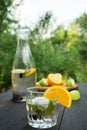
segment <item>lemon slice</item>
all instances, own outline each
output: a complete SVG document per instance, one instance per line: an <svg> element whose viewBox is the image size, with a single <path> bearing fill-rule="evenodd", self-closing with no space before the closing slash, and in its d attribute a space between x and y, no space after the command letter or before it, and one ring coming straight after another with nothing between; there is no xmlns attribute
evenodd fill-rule
<svg viewBox="0 0 87 130"><path fill-rule="evenodd" d="M31 69L25 72L25 76L28 76L36 72L36 69L34 68Z"/></svg>

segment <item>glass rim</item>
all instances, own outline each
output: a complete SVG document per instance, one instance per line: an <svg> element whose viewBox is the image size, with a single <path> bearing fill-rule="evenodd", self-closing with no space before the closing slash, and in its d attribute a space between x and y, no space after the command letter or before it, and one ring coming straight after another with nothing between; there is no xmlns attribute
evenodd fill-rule
<svg viewBox="0 0 87 130"><path fill-rule="evenodd" d="M40 94L44 95L45 90L50 87L45 86L41 87L33 86L35 87L30 87L26 89L26 97L27 95L27 94L31 93L36 94ZM56 100L58 104L60 99L59 98L58 96L56 99L52 99L46 98L53 101L55 102ZM49 94L53 94L54 91L50 92L46 92ZM44 90L41 90L42 89ZM39 91L36 91L37 90Z"/></svg>
<svg viewBox="0 0 87 130"><path fill-rule="evenodd" d="M46 86L41 87L33 86L35 87L30 87L26 89L27 92L38 93L42 93L43 94L47 88L50 88ZM36 91L37 90L39 91Z"/></svg>

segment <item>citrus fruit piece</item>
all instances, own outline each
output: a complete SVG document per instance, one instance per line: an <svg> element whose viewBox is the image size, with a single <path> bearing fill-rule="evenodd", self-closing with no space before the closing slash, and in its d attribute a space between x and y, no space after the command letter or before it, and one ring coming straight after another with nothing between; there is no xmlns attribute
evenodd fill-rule
<svg viewBox="0 0 87 130"><path fill-rule="evenodd" d="M55 73L57 74L49 74L47 78L48 80L48 84L51 85L58 85L62 84L62 75L59 73Z"/></svg>
<svg viewBox="0 0 87 130"><path fill-rule="evenodd" d="M67 87L72 87L76 85L74 79L70 78L69 78L66 83Z"/></svg>
<svg viewBox="0 0 87 130"><path fill-rule="evenodd" d="M55 85L53 86L52 86L48 88L47 89L44 93L44 96L49 99L52 100L54 100L59 99L59 103L64 106L68 108L70 108L72 103L72 98L68 90L65 90L67 89L62 86L59 86Z"/></svg>
<svg viewBox="0 0 87 130"><path fill-rule="evenodd" d="M39 82L36 82L36 86L39 87L41 86Z"/></svg>
<svg viewBox="0 0 87 130"><path fill-rule="evenodd" d="M72 90L70 93L70 94L72 98L72 100L79 100L81 96L80 97L80 92L77 90Z"/></svg>
<svg viewBox="0 0 87 130"><path fill-rule="evenodd" d="M28 76L34 73L35 71L36 73L36 69L34 68L31 69L25 72L25 76Z"/></svg>
<svg viewBox="0 0 87 130"><path fill-rule="evenodd" d="M40 85L43 86L48 86L48 83L47 78L42 78L39 82Z"/></svg>

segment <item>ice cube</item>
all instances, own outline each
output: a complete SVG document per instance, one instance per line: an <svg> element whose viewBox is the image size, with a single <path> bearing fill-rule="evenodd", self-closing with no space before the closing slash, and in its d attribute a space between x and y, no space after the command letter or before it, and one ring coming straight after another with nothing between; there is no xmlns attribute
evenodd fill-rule
<svg viewBox="0 0 87 130"><path fill-rule="evenodd" d="M42 106L47 105L48 105L49 101L50 100L44 97L37 97L32 100L33 104L42 105Z"/></svg>

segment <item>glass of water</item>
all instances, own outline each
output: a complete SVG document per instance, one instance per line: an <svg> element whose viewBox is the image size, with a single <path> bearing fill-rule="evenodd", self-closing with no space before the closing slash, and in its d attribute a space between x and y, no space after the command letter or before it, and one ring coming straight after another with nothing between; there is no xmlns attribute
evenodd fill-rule
<svg viewBox="0 0 87 130"><path fill-rule="evenodd" d="M42 129L43 128L49 128L55 126L57 124L57 120L59 111L58 99L54 100L50 100L45 97L44 96L44 91L48 88L46 87L39 88L37 87L30 87L32 88L27 88L26 101L26 108L27 112L28 124L33 127Z"/></svg>

